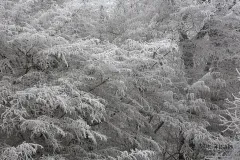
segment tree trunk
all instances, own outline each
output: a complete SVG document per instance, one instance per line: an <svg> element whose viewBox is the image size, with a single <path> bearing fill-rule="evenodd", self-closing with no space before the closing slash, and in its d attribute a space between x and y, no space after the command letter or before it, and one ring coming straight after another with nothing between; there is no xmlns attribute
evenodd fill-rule
<svg viewBox="0 0 240 160"><path fill-rule="evenodd" d="M178 150L179 154L178 159L181 160L185 160L184 155L181 151L182 148L184 144L184 139L182 131L180 131L179 136L179 146Z"/></svg>

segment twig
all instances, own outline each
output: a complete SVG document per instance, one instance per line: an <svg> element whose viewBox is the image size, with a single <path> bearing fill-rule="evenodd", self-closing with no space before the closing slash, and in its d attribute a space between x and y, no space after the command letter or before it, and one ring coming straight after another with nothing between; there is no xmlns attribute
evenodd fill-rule
<svg viewBox="0 0 240 160"><path fill-rule="evenodd" d="M170 154L169 152L165 151L165 152L169 154L169 157L165 160L167 160L172 157L173 159L178 160L173 156L179 153Z"/></svg>
<svg viewBox="0 0 240 160"><path fill-rule="evenodd" d="M163 126L164 122L163 121L161 122L160 123L156 129L155 129L154 133L156 134L161 127Z"/></svg>
<svg viewBox="0 0 240 160"><path fill-rule="evenodd" d="M91 89L88 91L90 92L97 88L98 87L106 83L110 78L109 77L103 81L102 82Z"/></svg>
<svg viewBox="0 0 240 160"><path fill-rule="evenodd" d="M171 51L170 51L166 53L160 58L163 59L163 57L167 56L170 52L171 54ZM158 62L155 62L151 67L151 69L155 66ZM160 63L162 67L162 63L160 61ZM154 55L154 57L155 57L155 56Z"/></svg>

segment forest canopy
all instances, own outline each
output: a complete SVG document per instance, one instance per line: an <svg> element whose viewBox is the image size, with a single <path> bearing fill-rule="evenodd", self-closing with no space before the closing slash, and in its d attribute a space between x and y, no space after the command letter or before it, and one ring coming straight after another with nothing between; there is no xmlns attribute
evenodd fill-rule
<svg viewBox="0 0 240 160"><path fill-rule="evenodd" d="M236 160L240 158L239 136L240 130L240 97L239 93L240 83L240 50L239 46L240 32L240 0L0 0L0 7L0 160L7 160L185 160L211 160L220 158L224 160Z"/></svg>

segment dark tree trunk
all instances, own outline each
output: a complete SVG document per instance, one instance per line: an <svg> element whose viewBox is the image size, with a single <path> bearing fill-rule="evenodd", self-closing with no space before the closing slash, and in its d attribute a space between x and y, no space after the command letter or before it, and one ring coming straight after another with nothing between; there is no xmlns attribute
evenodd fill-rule
<svg viewBox="0 0 240 160"><path fill-rule="evenodd" d="M194 67L194 62L193 57L194 59L194 54L196 47L196 46L193 41L189 40L185 40L187 41L184 41L180 43L182 50L182 57L181 57L184 63L185 69L190 69Z"/></svg>
<svg viewBox="0 0 240 160"><path fill-rule="evenodd" d="M184 155L181 151L182 148L184 144L184 139L182 131L179 133L179 146L178 150L179 154L178 159L181 160L185 160Z"/></svg>
<svg viewBox="0 0 240 160"><path fill-rule="evenodd" d="M194 41L189 39L186 33L186 32L180 30L179 33L179 45L182 51L182 57L181 57L184 63L185 69L189 69L194 67L193 55L195 51L196 47L196 44L195 46Z"/></svg>

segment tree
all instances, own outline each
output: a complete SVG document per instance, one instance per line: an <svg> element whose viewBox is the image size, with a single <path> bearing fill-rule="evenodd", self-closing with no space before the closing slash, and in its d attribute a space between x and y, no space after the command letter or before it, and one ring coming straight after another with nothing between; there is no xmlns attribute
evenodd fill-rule
<svg viewBox="0 0 240 160"><path fill-rule="evenodd" d="M234 61L237 67L238 44L232 41L238 38L238 34L228 34L229 31L238 30L238 5L236 1L221 2L217 3L210 1L151 0L117 1L113 3L106 1L53 0L49 1L31 0L5 0L0 3L1 8L0 15L0 34L2 38L0 44L0 103L1 151L1 159L141 159L145 160L152 159L172 160L201 159L207 155L225 152L224 146L231 145L231 131L222 132L231 128L230 123L236 126L238 122L226 104L225 98L230 97L225 91L229 89L230 83L223 66ZM231 54L237 57L231 57L231 62L227 59ZM232 104L238 105L236 97ZM221 119L224 125L220 127Z"/></svg>

